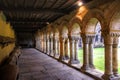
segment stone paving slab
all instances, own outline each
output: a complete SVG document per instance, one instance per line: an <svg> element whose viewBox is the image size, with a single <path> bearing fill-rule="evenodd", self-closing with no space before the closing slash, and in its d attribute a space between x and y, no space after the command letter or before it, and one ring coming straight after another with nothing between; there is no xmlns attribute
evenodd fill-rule
<svg viewBox="0 0 120 80"><path fill-rule="evenodd" d="M19 76L18 80L94 80L94 79L74 69L62 63L61 63L54 59L48 56L43 53L40 52L35 49L31 48L27 49L23 49L22 52L22 53L19 59L18 64L20 72L19 71Z"/></svg>

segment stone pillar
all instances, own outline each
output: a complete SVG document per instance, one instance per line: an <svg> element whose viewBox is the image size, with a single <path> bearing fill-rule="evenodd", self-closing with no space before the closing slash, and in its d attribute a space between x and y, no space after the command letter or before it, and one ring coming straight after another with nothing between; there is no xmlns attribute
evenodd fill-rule
<svg viewBox="0 0 120 80"><path fill-rule="evenodd" d="M111 35L107 35L105 36L104 37L105 52L105 71L103 77L102 75L103 79L107 80L111 80L113 77L112 63L112 47L113 41L113 37L109 36Z"/></svg>
<svg viewBox="0 0 120 80"><path fill-rule="evenodd" d="M114 76L119 77L120 77L118 74L118 47L119 41L119 37L114 37L113 42L113 58L112 56L113 64L112 62L113 68L113 72Z"/></svg>
<svg viewBox="0 0 120 80"><path fill-rule="evenodd" d="M56 54L60 55L60 40L56 41L58 42L58 46L57 47L58 53Z"/></svg>
<svg viewBox="0 0 120 80"><path fill-rule="evenodd" d="M65 42L65 59L69 59L69 54L68 56L69 52L68 49L69 51L69 45L68 47L69 43L69 42L68 38Z"/></svg>
<svg viewBox="0 0 120 80"><path fill-rule="evenodd" d="M46 38L44 41L44 53L46 53Z"/></svg>
<svg viewBox="0 0 120 80"><path fill-rule="evenodd" d="M74 54L74 62L77 63L75 64L80 63L78 59L78 46L79 38L75 38L75 46L74 51L75 49Z"/></svg>
<svg viewBox="0 0 120 80"><path fill-rule="evenodd" d="M89 40L88 38L89 37L83 34L80 36L82 36L83 46L83 66L81 68L82 71L84 72L89 69L89 47L88 49L89 45L88 39Z"/></svg>
<svg viewBox="0 0 120 80"><path fill-rule="evenodd" d="M73 64L74 62L74 44L75 42L74 37L69 36L70 48L70 57L69 64Z"/></svg>
<svg viewBox="0 0 120 80"><path fill-rule="evenodd" d="M49 39L47 39L47 54L49 54Z"/></svg>
<svg viewBox="0 0 120 80"><path fill-rule="evenodd" d="M50 55L53 56L53 38L49 38L51 39L50 46L51 46L50 51Z"/></svg>
<svg viewBox="0 0 120 80"><path fill-rule="evenodd" d="M55 57L58 53L58 49L57 51L58 42L57 44L58 40L56 39L54 39L54 55Z"/></svg>
<svg viewBox="0 0 120 80"><path fill-rule="evenodd" d="M60 55L59 59L60 61L65 60L64 51L65 53L64 48L65 44L64 46L65 42L65 39L64 38L60 36L60 40L59 38L60 42Z"/></svg>
<svg viewBox="0 0 120 80"><path fill-rule="evenodd" d="M95 36L90 36L89 39L89 67L94 69L95 68L93 62L93 51L94 47L93 49L93 44Z"/></svg>

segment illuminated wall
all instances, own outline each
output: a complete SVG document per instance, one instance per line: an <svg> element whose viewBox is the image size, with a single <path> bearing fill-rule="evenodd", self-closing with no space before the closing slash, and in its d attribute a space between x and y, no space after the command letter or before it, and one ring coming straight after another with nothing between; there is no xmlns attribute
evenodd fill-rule
<svg viewBox="0 0 120 80"><path fill-rule="evenodd" d="M15 45L15 36L14 31L10 25L10 23L6 22L6 20L4 15L1 11L0 14L0 65L2 61L7 57L8 57L12 50L14 49Z"/></svg>

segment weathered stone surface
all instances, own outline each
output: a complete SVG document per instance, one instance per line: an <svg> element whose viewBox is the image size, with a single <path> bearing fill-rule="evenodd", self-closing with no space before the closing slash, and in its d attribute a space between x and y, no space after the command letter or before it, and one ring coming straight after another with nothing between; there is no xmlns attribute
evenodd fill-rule
<svg viewBox="0 0 120 80"><path fill-rule="evenodd" d="M46 55L36 50L31 48L32 49L23 49L18 63L19 63L20 72L19 77L19 79L17 80L94 80L94 79L87 76L88 75L82 74L82 73L71 68L66 65L61 63L56 60L52 59L54 58L49 57Z"/></svg>

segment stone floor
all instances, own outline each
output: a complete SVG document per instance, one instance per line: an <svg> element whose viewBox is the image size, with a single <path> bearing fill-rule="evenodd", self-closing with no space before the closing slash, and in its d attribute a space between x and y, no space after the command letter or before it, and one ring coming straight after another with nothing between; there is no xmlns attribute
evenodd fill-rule
<svg viewBox="0 0 120 80"><path fill-rule="evenodd" d="M27 49L23 49L22 52L22 53L19 59L18 64L18 65L20 69L19 76L18 80L93 80L95 79L91 78L88 76L72 68L71 68L64 64L59 62L56 60L40 52L35 49L31 48Z"/></svg>

